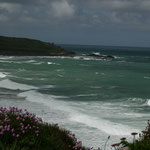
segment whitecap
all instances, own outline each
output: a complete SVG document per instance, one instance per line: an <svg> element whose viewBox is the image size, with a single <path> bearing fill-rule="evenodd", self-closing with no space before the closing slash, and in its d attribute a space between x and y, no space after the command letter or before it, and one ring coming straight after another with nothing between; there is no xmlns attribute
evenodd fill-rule
<svg viewBox="0 0 150 150"><path fill-rule="evenodd" d="M92 58L82 58L85 60L95 60Z"/></svg>
<svg viewBox="0 0 150 150"><path fill-rule="evenodd" d="M147 99L147 105L150 106L150 99Z"/></svg>
<svg viewBox="0 0 150 150"><path fill-rule="evenodd" d="M29 61L25 61L25 63L35 63L37 61L33 60L27 60Z"/></svg>
<svg viewBox="0 0 150 150"><path fill-rule="evenodd" d="M63 78L61 77L65 77L63 75L59 74L56 76Z"/></svg>
<svg viewBox="0 0 150 150"><path fill-rule="evenodd" d="M32 63L35 65L39 65L44 63L42 62L38 62L36 63Z"/></svg>
<svg viewBox="0 0 150 150"><path fill-rule="evenodd" d="M95 128L100 131L107 134L112 135L119 136L126 135L130 135L131 132L140 132L134 128L128 126L124 124L114 122L101 118L93 116L91 116L81 112L76 106L76 103L67 101L61 101L57 99L62 99L67 97L63 96L58 96L52 95L42 94L34 90L30 90L30 91L23 92L18 94L18 97L22 97L26 99L28 101L34 103L38 103L49 107L49 109L51 109L60 110L63 114L63 112L67 112L68 116L68 120L74 122L82 124L86 127L91 128ZM80 105L84 103L78 103Z"/></svg>
<svg viewBox="0 0 150 150"><path fill-rule="evenodd" d="M82 59L82 57L78 56L76 56L72 58L79 60L77 59Z"/></svg>
<svg viewBox="0 0 150 150"><path fill-rule="evenodd" d="M105 73L101 73L101 75L105 75Z"/></svg>
<svg viewBox="0 0 150 150"><path fill-rule="evenodd" d="M144 79L150 79L150 77L144 77Z"/></svg>
<svg viewBox="0 0 150 150"><path fill-rule="evenodd" d="M19 83L11 81L12 80L6 79L1 81L0 82L0 88L4 88L14 90L26 90L37 89L37 87L29 85Z"/></svg>
<svg viewBox="0 0 150 150"><path fill-rule="evenodd" d="M45 85L43 86L39 87L41 88L54 88L56 86L52 85Z"/></svg>
<svg viewBox="0 0 150 150"><path fill-rule="evenodd" d="M100 56L101 55L100 52L93 52L94 55Z"/></svg>
<svg viewBox="0 0 150 150"><path fill-rule="evenodd" d="M22 92L18 94L18 97L22 97L26 99L26 100L30 102L42 104L49 107L53 109L67 111L67 107L65 110L64 108L64 104L66 104L62 101L56 101L59 99L69 98L65 96L58 96L52 95L42 94L34 90L31 90L29 91Z"/></svg>
<svg viewBox="0 0 150 150"><path fill-rule="evenodd" d="M124 57L114 56L115 59L120 59Z"/></svg>
<svg viewBox="0 0 150 150"><path fill-rule="evenodd" d="M24 78L22 79L29 80L33 80L33 78Z"/></svg>
<svg viewBox="0 0 150 150"><path fill-rule="evenodd" d="M4 60L11 59L14 57L12 56L4 56L2 57L1 55L0 59Z"/></svg>
<svg viewBox="0 0 150 150"><path fill-rule="evenodd" d="M47 62L48 65L59 65L61 64L51 62Z"/></svg>
<svg viewBox="0 0 150 150"><path fill-rule="evenodd" d="M12 63L12 61L6 60L0 60L1 63Z"/></svg>
<svg viewBox="0 0 150 150"><path fill-rule="evenodd" d="M128 101L135 102L144 102L145 100L141 98L129 98Z"/></svg>
<svg viewBox="0 0 150 150"><path fill-rule="evenodd" d="M77 114L72 115L70 119L73 121L81 123L87 125L89 127L93 127L106 133L110 135L118 135L116 136L123 135L121 136L126 135L130 135L132 131L138 132L138 130L133 129L126 125L120 124L119 123L111 122L107 120L98 118L85 115L79 113Z"/></svg>
<svg viewBox="0 0 150 150"><path fill-rule="evenodd" d="M59 72L63 72L65 70L63 69L58 69L55 71Z"/></svg>
<svg viewBox="0 0 150 150"><path fill-rule="evenodd" d="M54 64L52 62L48 62L48 65Z"/></svg>
<svg viewBox="0 0 150 150"><path fill-rule="evenodd" d="M5 73L1 72L0 73L0 78L5 78L6 77Z"/></svg>
<svg viewBox="0 0 150 150"><path fill-rule="evenodd" d="M136 117L140 118L145 116L145 114L133 113L124 113L124 115L129 116L135 118Z"/></svg>

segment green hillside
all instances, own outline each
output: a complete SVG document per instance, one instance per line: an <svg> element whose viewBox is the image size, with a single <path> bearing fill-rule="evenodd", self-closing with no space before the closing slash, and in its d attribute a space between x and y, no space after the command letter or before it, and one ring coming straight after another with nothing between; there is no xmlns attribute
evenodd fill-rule
<svg viewBox="0 0 150 150"><path fill-rule="evenodd" d="M21 38L9 37L0 36L0 55L24 56L59 56L74 55L74 53L73 52L69 52L65 50L59 46L57 46L53 43L42 42L42 41L30 39L25 38Z"/></svg>

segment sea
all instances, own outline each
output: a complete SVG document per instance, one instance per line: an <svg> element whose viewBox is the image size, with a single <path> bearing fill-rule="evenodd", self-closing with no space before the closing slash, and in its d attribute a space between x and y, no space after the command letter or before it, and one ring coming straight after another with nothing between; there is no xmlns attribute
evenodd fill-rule
<svg viewBox="0 0 150 150"><path fill-rule="evenodd" d="M120 142L120 138L125 137L132 142L133 138L131 134L133 132L139 133L144 130L147 124L147 120L150 119L150 48L125 47L103 46L73 45L60 45L69 51L73 51L77 53L88 54L94 53L104 55L111 55L115 57L115 59L104 59L72 57L54 57L26 56L22 57L12 56L0 56L0 106L6 107L13 106L25 109L43 118L44 121L53 124L57 123L60 127L69 130L76 135L77 139L82 142L84 146L97 148L98 147L104 148L105 143L110 135L106 148L107 150L111 149L111 144L118 142Z"/></svg>

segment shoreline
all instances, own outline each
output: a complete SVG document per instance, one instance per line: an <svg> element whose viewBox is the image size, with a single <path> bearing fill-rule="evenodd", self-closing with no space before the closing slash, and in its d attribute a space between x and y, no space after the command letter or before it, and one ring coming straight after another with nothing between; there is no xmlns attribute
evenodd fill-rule
<svg viewBox="0 0 150 150"><path fill-rule="evenodd" d="M5 56L12 57L10 56L19 57L25 57L23 56L30 57L59 57L57 58L62 57L73 58L77 58L78 57L80 59L111 59L111 60L115 59L115 57L111 55L98 55L90 54L84 55L86 54L81 54L67 55L61 54L63 55L58 54L60 55L56 54L50 55L27 55L29 54L25 55L14 55L16 54L12 55L1 55L0 53L0 56Z"/></svg>

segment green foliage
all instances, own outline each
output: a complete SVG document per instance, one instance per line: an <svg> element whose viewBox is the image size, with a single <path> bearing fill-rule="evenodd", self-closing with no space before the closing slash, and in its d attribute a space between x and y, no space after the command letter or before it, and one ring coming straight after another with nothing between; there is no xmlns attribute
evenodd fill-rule
<svg viewBox="0 0 150 150"><path fill-rule="evenodd" d="M22 38L6 37L0 36L0 55L4 55L27 56L45 56L68 55L73 54L72 52L68 52L60 47L61 46L57 46L53 43L48 43L37 40L28 39L26 38Z"/></svg>
<svg viewBox="0 0 150 150"><path fill-rule="evenodd" d="M140 133L138 138L136 140L136 135L137 137L138 133L134 132L130 134L133 136L133 143L129 143L126 139L127 138L122 138L120 143L116 144L113 144L112 147L114 147L115 150L118 149L116 150L120 150L119 146L124 147L128 147L129 150L150 150L150 124L149 119L147 125L147 126L145 130Z"/></svg>
<svg viewBox="0 0 150 150"><path fill-rule="evenodd" d="M10 107L9 109L1 107L0 108L0 150L85 150L85 148L78 144L77 139L76 139L74 134L73 134L69 131L62 129L57 125L53 125L42 122L42 119L37 117L33 114L32 114L25 110L19 109L14 107Z"/></svg>

